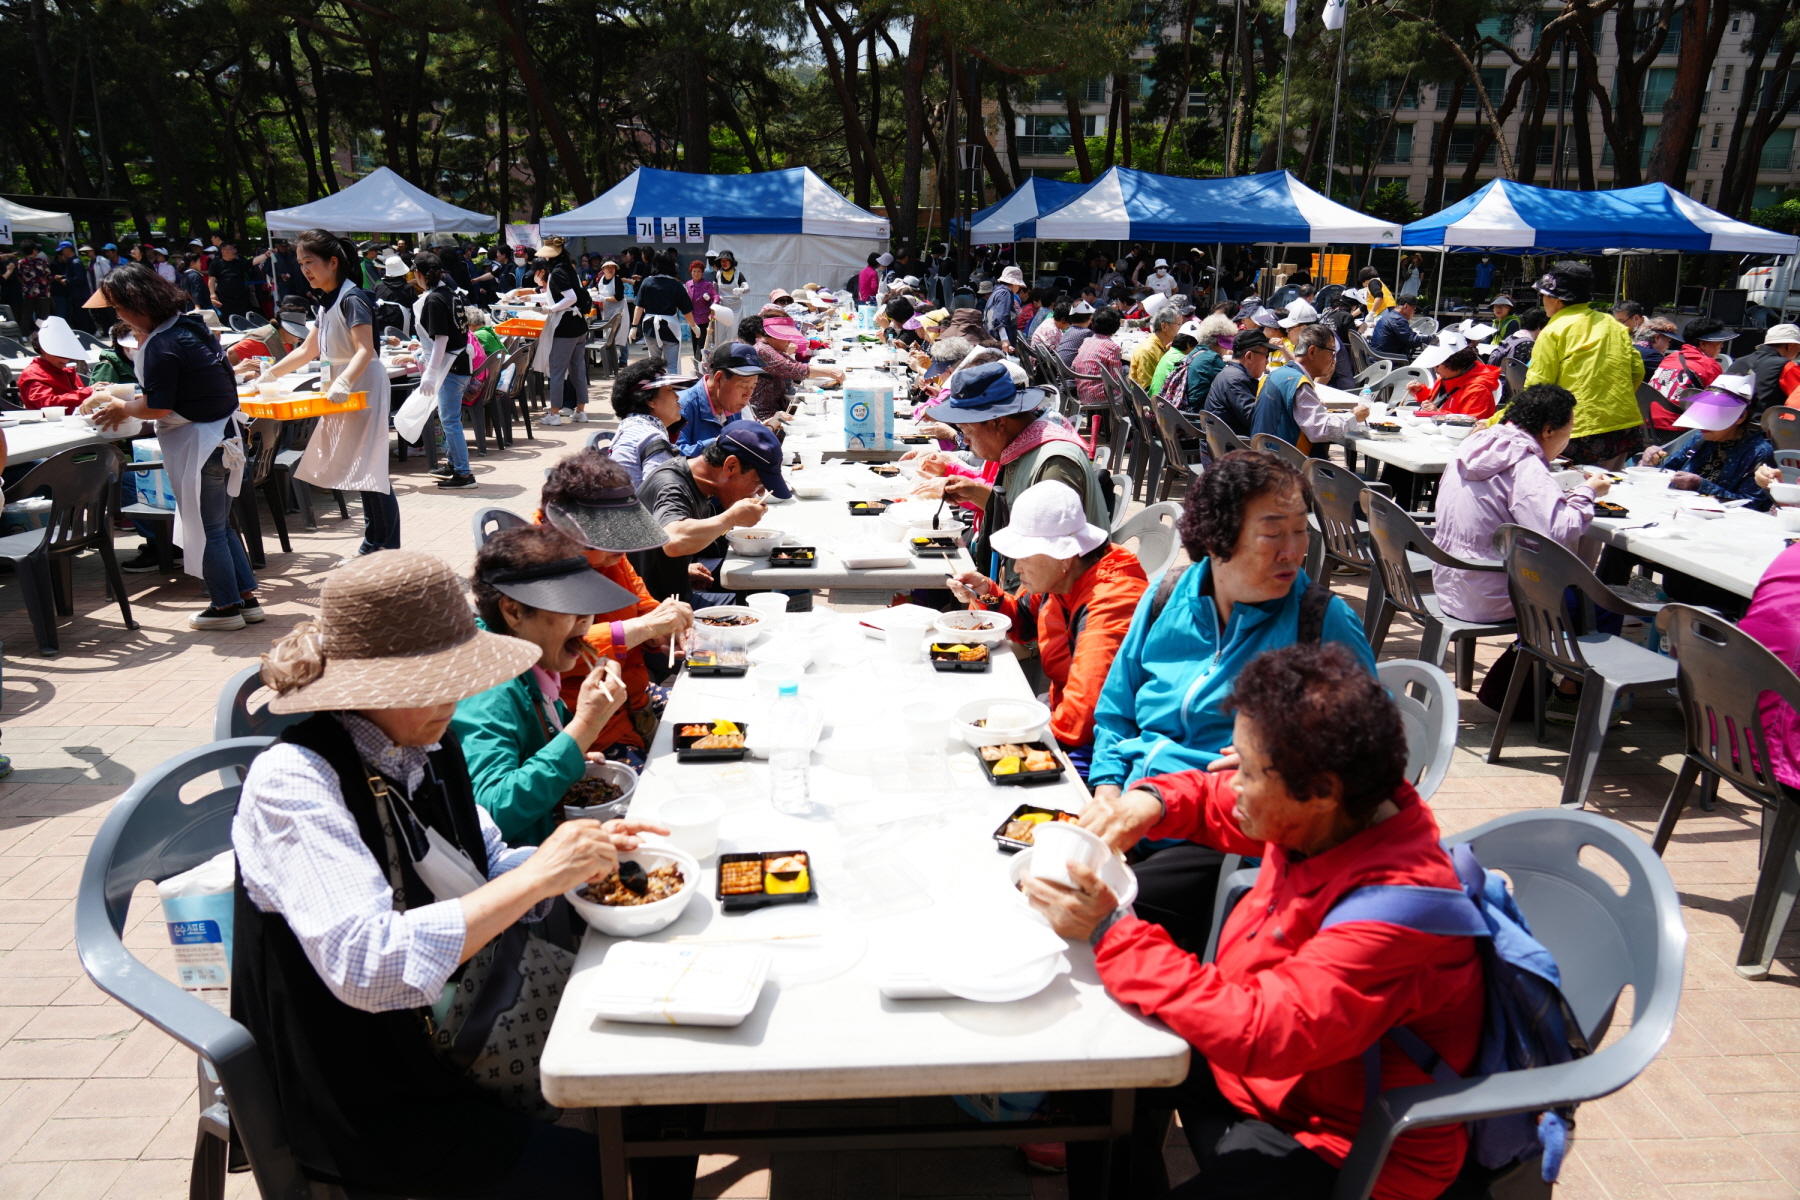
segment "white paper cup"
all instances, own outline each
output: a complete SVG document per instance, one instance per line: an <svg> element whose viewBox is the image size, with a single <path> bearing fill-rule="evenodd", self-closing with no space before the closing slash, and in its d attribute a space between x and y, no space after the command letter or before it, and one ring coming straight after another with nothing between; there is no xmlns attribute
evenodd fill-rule
<svg viewBox="0 0 1800 1200"><path fill-rule="evenodd" d="M1794 507L1782 507L1777 510L1776 514L1780 526L1784 531L1792 533L1800 533L1800 508Z"/></svg>
<svg viewBox="0 0 1800 1200"><path fill-rule="evenodd" d="M943 706L936 702L917 702L903 707L901 714L910 747L914 751L926 753L939 753L943 751L949 730L948 715Z"/></svg>
<svg viewBox="0 0 1800 1200"><path fill-rule="evenodd" d="M761 618L766 627L771 627L782 622L787 614L788 596L778 592L769 592L749 595L745 599L745 604Z"/></svg>
<svg viewBox="0 0 1800 1200"><path fill-rule="evenodd" d="M810 469L818 469L822 463L823 450L815 448L802 448L797 451L801 466Z"/></svg>
<svg viewBox="0 0 1800 1200"><path fill-rule="evenodd" d="M48 406L42 409L42 419L48 421L59 421L67 414L68 410L66 406Z"/></svg>
<svg viewBox="0 0 1800 1200"><path fill-rule="evenodd" d="M891 661L906 663L917 662L923 657L925 640L931 628L930 622L908 623L891 624L886 633L886 646L887 658Z"/></svg>
<svg viewBox="0 0 1800 1200"><path fill-rule="evenodd" d="M1109 853L1107 846L1095 834L1065 822L1045 822L1036 827L1033 838L1035 851L1031 866L1032 874L1036 877L1068 887L1076 886L1069 873L1069 867L1077 863L1096 870Z"/></svg>
<svg viewBox="0 0 1800 1200"><path fill-rule="evenodd" d="M720 824L725 811L724 803L718 797L708 794L693 793L676 796L661 804L654 822L670 830L670 840L679 848L699 859L709 858L716 851Z"/></svg>

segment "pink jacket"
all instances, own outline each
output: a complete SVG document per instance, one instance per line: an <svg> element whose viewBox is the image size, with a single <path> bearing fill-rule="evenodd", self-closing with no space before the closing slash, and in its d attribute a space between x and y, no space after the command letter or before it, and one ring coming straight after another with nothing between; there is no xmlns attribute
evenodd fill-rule
<svg viewBox="0 0 1800 1200"><path fill-rule="evenodd" d="M1791 668L1800 669L1800 545L1794 545L1779 554L1762 576L1747 612L1740 623L1740 629L1764 645ZM1775 777L1790 787L1800 788L1800 716L1772 694L1765 693L1758 703Z"/></svg>
<svg viewBox="0 0 1800 1200"><path fill-rule="evenodd" d="M1516 524L1549 536L1572 551L1588 528L1594 514L1595 494L1584 484L1565 494L1554 480L1537 439L1513 424L1500 424L1472 433L1442 477L1437 504L1438 521L1433 538L1441 548L1460 558L1493 559L1492 535L1502 524ZM1446 614L1468 621L1493 622L1509 620L1514 616L1504 573L1464 571L1434 565L1432 582Z"/></svg>

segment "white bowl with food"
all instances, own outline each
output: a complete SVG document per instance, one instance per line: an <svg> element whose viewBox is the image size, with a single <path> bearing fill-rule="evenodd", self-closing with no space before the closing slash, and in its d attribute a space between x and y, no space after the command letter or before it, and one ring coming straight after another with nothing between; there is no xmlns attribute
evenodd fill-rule
<svg viewBox="0 0 1800 1200"><path fill-rule="evenodd" d="M1800 484L1774 483L1768 489L1774 502L1780 505L1800 505Z"/></svg>
<svg viewBox="0 0 1800 1200"><path fill-rule="evenodd" d="M1624 467L1623 473L1628 483L1639 486L1667 489L1675 473L1662 467L1639 465Z"/></svg>
<svg viewBox="0 0 1800 1200"><path fill-rule="evenodd" d="M566 792L563 802L565 819L582 819L610 820L623 817L628 810L639 779L637 772L628 764L610 761L589 761L582 780L571 786L569 793L575 793L575 800Z"/></svg>
<svg viewBox="0 0 1800 1200"><path fill-rule="evenodd" d="M1461 441L1470 436L1475 430L1475 425L1456 422L1445 421L1437 427L1437 432L1448 439L1454 441Z"/></svg>
<svg viewBox="0 0 1800 1200"><path fill-rule="evenodd" d="M790 478L788 482L793 495L797 498L808 500L825 498L829 494L830 486L827 482L815 480L802 481L797 479Z"/></svg>
<svg viewBox="0 0 1800 1200"><path fill-rule="evenodd" d="M728 651L746 651L762 632L764 627L761 617L749 607L735 605L707 607L694 611L695 622L693 644L695 648Z"/></svg>
<svg viewBox="0 0 1800 1200"><path fill-rule="evenodd" d="M962 642L968 644L998 645L1004 641L1011 626L1010 618L998 612L967 610L940 614L933 622L933 630L940 635L933 640Z"/></svg>
<svg viewBox="0 0 1800 1200"><path fill-rule="evenodd" d="M782 544L786 535L784 531L760 527L733 529L726 534L726 540L734 553L750 557L765 557L776 547Z"/></svg>
<svg viewBox="0 0 1800 1200"><path fill-rule="evenodd" d="M619 869L600 884L584 884L566 891L565 897L595 931L611 937L638 937L658 932L677 920L701 885L701 871L697 858L672 844L657 838L643 836L637 849L619 853ZM642 893L627 884L637 876L626 864L642 869Z"/></svg>
<svg viewBox="0 0 1800 1200"><path fill-rule="evenodd" d="M1112 892L1121 907L1132 903L1138 893L1138 881L1134 873L1118 854L1110 854L1101 859L1097 873ZM1009 877L1015 889L1022 889L1023 881L1032 876L1032 864L1036 852L1035 847L1022 850L1011 858L1008 868ZM1019 899L1030 908L1030 900L1019 890Z"/></svg>
<svg viewBox="0 0 1800 1200"><path fill-rule="evenodd" d="M969 702L956 710L953 719L953 732L971 747L1006 743L1022 743L1043 740L1052 713L1048 707L1035 699L1021 699L1009 697L989 697Z"/></svg>

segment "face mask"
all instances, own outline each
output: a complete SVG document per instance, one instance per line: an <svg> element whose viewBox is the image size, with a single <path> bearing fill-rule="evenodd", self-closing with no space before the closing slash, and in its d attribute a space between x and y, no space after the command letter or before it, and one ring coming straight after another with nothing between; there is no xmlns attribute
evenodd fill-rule
<svg viewBox="0 0 1800 1200"><path fill-rule="evenodd" d="M488 882L475 867L471 859L435 829L418 820L412 813L409 806L390 789L385 792L391 804L397 802L396 821L403 811L414 828L423 829L426 845L424 853L413 858L413 864L416 872L438 901L456 899L473 891ZM402 839L409 857L413 855L414 840L409 830Z"/></svg>

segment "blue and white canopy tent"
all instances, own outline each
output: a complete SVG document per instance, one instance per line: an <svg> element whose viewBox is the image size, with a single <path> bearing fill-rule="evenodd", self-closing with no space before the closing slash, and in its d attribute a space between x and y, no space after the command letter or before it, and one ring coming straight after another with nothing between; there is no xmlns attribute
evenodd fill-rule
<svg viewBox="0 0 1800 1200"><path fill-rule="evenodd" d="M1720 214L1662 183L1609 191L1572 191L1538 187L1505 180L1492 181L1457 203L1404 227L1402 245L1455 252L1494 251L1516 254L1587 253L1626 250L1792 254L1800 249L1800 239L1756 227Z"/></svg>
<svg viewBox="0 0 1800 1200"><path fill-rule="evenodd" d="M1044 240L1075 241L1093 240L1206 243L1319 245L1341 243L1399 246L1401 227L1326 199L1286 171L1213 179L1177 178L1114 166L1059 209L1037 217L1034 234Z"/></svg>
<svg viewBox="0 0 1800 1200"><path fill-rule="evenodd" d="M855 206L809 168L734 175L697 175L642 167L590 203L540 222L540 233L573 237L634 239L645 244L680 245L678 257L698 257L702 249L731 251L755 290L778 286L795 288L812 281L834 290L866 264L868 255L888 248L889 220Z"/></svg>
<svg viewBox="0 0 1800 1200"><path fill-rule="evenodd" d="M1069 183L1032 176L1014 192L997 203L976 213L971 220L971 240L973 244L1017 243L1037 239L1036 222L1039 217L1063 207L1085 192L1092 184Z"/></svg>

